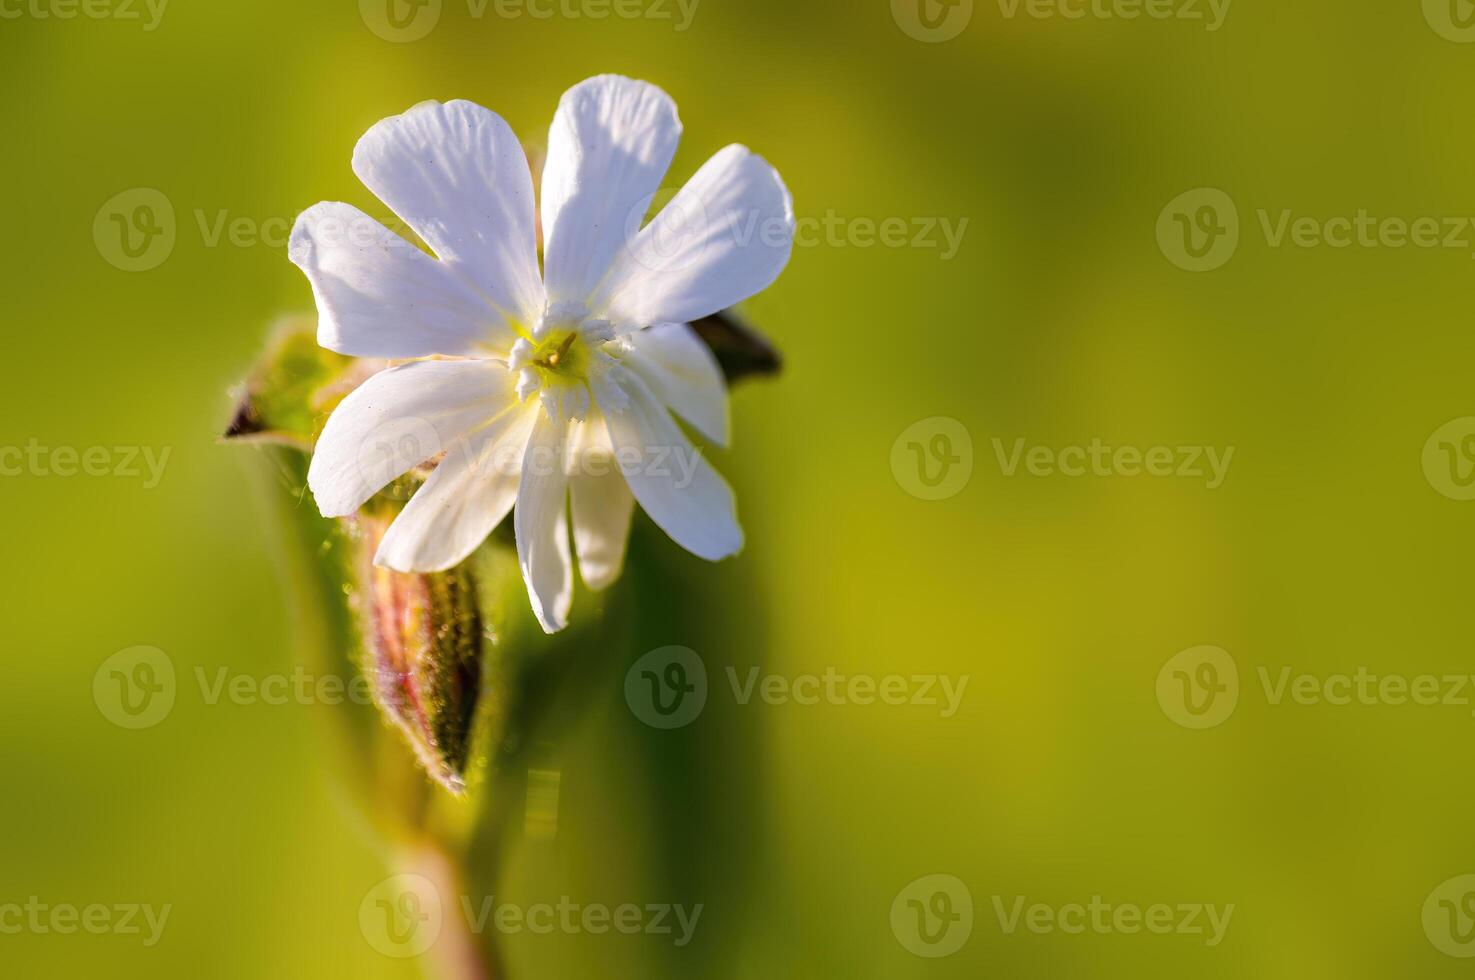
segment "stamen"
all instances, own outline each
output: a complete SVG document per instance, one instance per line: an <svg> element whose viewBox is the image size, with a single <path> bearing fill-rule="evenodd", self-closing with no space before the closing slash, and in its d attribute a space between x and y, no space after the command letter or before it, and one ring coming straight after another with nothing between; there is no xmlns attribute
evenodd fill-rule
<svg viewBox="0 0 1475 980"><path fill-rule="evenodd" d="M570 333L557 350L547 356L546 361L540 362L552 370L557 367L561 359L567 355L572 345L577 337L577 333Z"/></svg>

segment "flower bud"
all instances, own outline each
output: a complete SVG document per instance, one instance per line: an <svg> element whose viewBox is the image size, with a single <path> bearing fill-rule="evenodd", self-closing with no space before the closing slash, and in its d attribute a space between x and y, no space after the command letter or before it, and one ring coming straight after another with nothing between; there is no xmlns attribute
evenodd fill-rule
<svg viewBox="0 0 1475 980"><path fill-rule="evenodd" d="M357 595L364 639L363 668L380 709L403 733L429 775L455 794L465 792L464 774L470 753L470 738L481 681L481 653L484 628L478 606L478 594L469 562L447 572L409 575L374 565L372 559L391 520L385 515L363 515L355 518L359 587Z"/></svg>

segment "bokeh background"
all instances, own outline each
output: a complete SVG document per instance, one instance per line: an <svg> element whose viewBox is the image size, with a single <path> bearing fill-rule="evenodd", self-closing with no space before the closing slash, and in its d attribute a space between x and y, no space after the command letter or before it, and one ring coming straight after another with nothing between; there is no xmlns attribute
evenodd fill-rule
<svg viewBox="0 0 1475 980"><path fill-rule="evenodd" d="M269 462L256 451L215 441L273 320L311 307L307 282L285 259L284 228L317 200L347 200L388 218L348 168L353 142L374 122L425 99L469 98L499 111L530 144L541 143L560 93L585 76L612 70L658 82L677 99L687 129L670 184L734 140L765 154L791 186L801 218L838 223L797 248L788 272L744 312L785 351L784 376L735 390L735 448L717 461L737 487L748 548L716 569L680 553L641 520L634 547L645 591L618 596L642 623L539 749L560 779L556 834L511 835L497 901L703 904L694 938L520 932L502 939L511 976L832 977L1457 977L1470 971L1468 882L1427 920L1423 908L1442 882L1475 872L1469 756L1475 683L1453 705L1276 703L1260 677L1475 673L1468 599L1475 505L1463 499L1475 421L1440 427L1475 414L1475 231L1468 96L1475 74L1463 3L1242 0L1206 20L1055 12L993 0L948 9L939 41L908 3L702 0L688 20L674 4L596 20L597 0L570 0L544 20L517 6L397 8L436 21L419 39L397 38L373 3L171 0L164 9L0 0L5 371L0 391L0 446L167 448L163 478L20 473L0 479L8 647L0 693L0 903L170 905L167 928L153 947L131 934L0 933L0 971L9 976L414 977L416 963L381 955L360 930L360 902L388 872L382 847L346 802L322 733L339 707L206 702L194 671L258 679L292 671L300 646ZM805 674L967 676L962 706L736 703L726 670ZM1227 478L1035 475L1000 464L1021 438L1026 446L1235 447ZM1193 933L1009 931L999 918L1025 903L1234 906L1221 943ZM657 732L631 714L621 686L630 663L664 643L695 648L712 679L707 710L687 728ZM100 664L137 644L164 650L181 676L173 712L141 731L115 726L93 699ZM1170 657L1205 644L1223 649L1239 672L1222 724L1200 730L1157 682ZM944 958L892 920L893 901L932 874L964 885L974 918L961 947ZM1287 210L1295 218L1439 218L1439 245L1300 246L1272 235ZM106 237L114 197L144 187L173 208L173 250L132 272ZM919 496L905 430L948 418L957 493ZM1206 187L1176 213L1224 233L1206 271L1190 271L1170 201ZM865 228L886 221L968 223L952 255L940 236L881 245ZM687 589L673 611L659 583Z"/></svg>

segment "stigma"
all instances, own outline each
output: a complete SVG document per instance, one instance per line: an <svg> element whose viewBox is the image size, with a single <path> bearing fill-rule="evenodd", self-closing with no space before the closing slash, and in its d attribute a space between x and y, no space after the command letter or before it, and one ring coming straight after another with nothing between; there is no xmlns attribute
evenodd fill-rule
<svg viewBox="0 0 1475 980"><path fill-rule="evenodd" d="M518 374L517 395L522 402L537 394L550 418L584 419L591 404L590 381L592 377L608 375L626 346L616 338L612 326L608 321L591 317L581 304L550 304L531 335L517 339L509 354L508 369Z"/></svg>

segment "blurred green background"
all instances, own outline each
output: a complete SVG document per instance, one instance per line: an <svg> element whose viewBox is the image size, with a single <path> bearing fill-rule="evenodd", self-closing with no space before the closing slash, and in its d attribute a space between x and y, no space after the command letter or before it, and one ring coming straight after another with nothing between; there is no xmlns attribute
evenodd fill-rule
<svg viewBox="0 0 1475 980"><path fill-rule="evenodd" d="M839 224L798 247L787 273L745 311L786 353L785 375L735 390L735 447L717 461L736 486L749 545L737 561L709 568L638 522L634 560L645 572L619 596L640 622L545 748L561 783L556 836L513 834L497 901L703 904L694 938L523 932L502 938L511 977L1230 977L1469 976L1469 883L1441 907L1435 889L1475 870L1468 760L1475 685L1454 705L1276 703L1260 677L1475 673L1467 620L1475 505L1461 497L1475 421L1425 446L1444 423L1474 415L1475 227L1445 246L1446 220L1475 215L1466 97L1475 73L1458 3L1239 2L1213 31L1199 19L1061 14L994 0L944 11L957 36L930 42L909 3L702 0L686 24L674 4L595 21L599 0L569 0L549 19L446 0L421 39L390 40L372 3L172 0L163 11L0 0L5 382L0 391L0 446L168 448L163 478L42 474L30 465L0 480L9 656L0 695L0 902L171 907L163 937L0 932L0 974L138 977L415 976L414 962L380 955L360 932L360 902L388 872L383 848L347 803L322 736L334 706L206 703L194 671L258 679L291 671L299 654L267 459L215 441L272 321L312 302L281 241L294 214L320 200L347 200L388 218L348 168L353 143L374 122L426 99L470 98L500 112L530 144L541 144L561 92L606 70L656 81L676 98L687 130L670 185L728 142L746 142L780 169L804 218ZM776 675L967 675L962 706L737 703L726 676L756 666ZM1235 447L1227 478L1034 475L1000 465L1021 438L1026 446ZM1024 903L1235 906L1224 938L1089 928L1079 935L1000 922ZM624 672L643 652L670 643L697 649L711 678L707 710L687 728L652 730L625 705ZM100 664L137 644L164 650L181 677L176 705L159 725L130 731L109 722L92 696ZM1157 685L1168 659L1203 644L1223 648L1238 667L1239 698L1221 725L1198 731ZM916 422L952 418L971 438L971 480L946 500L923 500L893 445ZM1273 234L1286 210L1295 218L1440 218L1439 246L1298 246ZM1180 269L1172 201L1200 187L1221 190L1238 210L1238 249L1208 272ZM136 187L159 192L174 211L172 251L152 268L127 272L107 242L110 200ZM950 956L908 934L905 890L929 875L952 875L972 900L972 931ZM960 245L871 242L866 222L968 222ZM1179 211L1190 228L1230 228L1223 206ZM671 609L661 585L701 598Z"/></svg>

